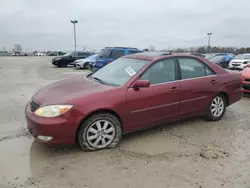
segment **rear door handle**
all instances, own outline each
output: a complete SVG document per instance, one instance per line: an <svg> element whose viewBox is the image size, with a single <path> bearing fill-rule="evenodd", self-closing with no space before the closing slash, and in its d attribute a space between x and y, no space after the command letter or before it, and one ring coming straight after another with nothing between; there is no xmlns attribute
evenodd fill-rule
<svg viewBox="0 0 250 188"><path fill-rule="evenodd" d="M212 80L211 83L213 84L217 83L216 80Z"/></svg>
<svg viewBox="0 0 250 188"><path fill-rule="evenodd" d="M178 88L176 87L172 87L170 90L170 92L177 92L178 90Z"/></svg>

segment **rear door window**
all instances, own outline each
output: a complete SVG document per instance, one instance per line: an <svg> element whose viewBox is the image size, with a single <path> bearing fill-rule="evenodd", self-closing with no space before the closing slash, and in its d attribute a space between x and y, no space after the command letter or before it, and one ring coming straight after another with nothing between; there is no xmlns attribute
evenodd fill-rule
<svg viewBox="0 0 250 188"><path fill-rule="evenodd" d="M207 75L205 68L205 65L199 61L193 58L189 58L184 57L186 58L179 58L179 62L181 73L182 79L187 79L194 78L203 77Z"/></svg>
<svg viewBox="0 0 250 188"><path fill-rule="evenodd" d="M209 76L217 74L216 73L208 67L206 65L205 67L206 75Z"/></svg>
<svg viewBox="0 0 250 188"><path fill-rule="evenodd" d="M87 57L91 54L84 52L78 52L78 56L83 57Z"/></svg>
<svg viewBox="0 0 250 188"><path fill-rule="evenodd" d="M112 50L111 54L111 58L113 59L117 59L125 55L125 51L123 50Z"/></svg>

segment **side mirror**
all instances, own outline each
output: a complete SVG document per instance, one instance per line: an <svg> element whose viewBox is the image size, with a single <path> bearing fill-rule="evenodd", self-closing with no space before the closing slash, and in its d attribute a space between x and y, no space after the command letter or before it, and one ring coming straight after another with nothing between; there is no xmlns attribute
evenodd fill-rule
<svg viewBox="0 0 250 188"><path fill-rule="evenodd" d="M136 81L135 81L132 87L135 89L141 88L145 88L150 86L150 81L148 80L138 80Z"/></svg>

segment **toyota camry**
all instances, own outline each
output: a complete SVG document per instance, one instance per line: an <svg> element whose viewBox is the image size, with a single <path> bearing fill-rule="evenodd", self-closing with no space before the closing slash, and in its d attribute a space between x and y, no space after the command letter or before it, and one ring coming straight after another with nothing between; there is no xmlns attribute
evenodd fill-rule
<svg viewBox="0 0 250 188"><path fill-rule="evenodd" d="M38 141L48 144L71 144L78 143L83 150L95 150L115 147L121 139L123 134L140 129L149 128L156 125L194 116L201 116L210 121L219 121L224 115L227 107L241 99L241 95L243 91L241 81L241 74L236 72L229 72L215 64L210 62L202 57L186 54L182 54L150 52L129 55L119 58L96 72L86 76L82 75L61 81L45 87L39 90L28 103L25 110L28 130Z"/></svg>

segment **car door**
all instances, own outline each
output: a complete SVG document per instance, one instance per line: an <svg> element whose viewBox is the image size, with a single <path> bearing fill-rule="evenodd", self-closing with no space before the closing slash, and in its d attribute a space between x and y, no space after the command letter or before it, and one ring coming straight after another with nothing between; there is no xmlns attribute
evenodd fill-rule
<svg viewBox="0 0 250 188"><path fill-rule="evenodd" d="M187 57L182 57L178 59L181 76L180 86L181 88L181 96L180 111L180 115L188 115L194 113L203 113L212 98L216 94L219 85L218 81L217 76L213 70L209 68L206 64L195 58Z"/></svg>
<svg viewBox="0 0 250 188"><path fill-rule="evenodd" d="M178 79L177 70L176 68L177 64L174 58L159 61L155 63L151 66L141 75L140 80L150 80L150 87L146 88L140 88L138 91L132 88L128 88L126 100L127 108L129 110L128 123L130 129L137 129L144 128L150 126L154 123L173 118L177 117L179 113L180 95L180 82Z"/></svg>
<svg viewBox="0 0 250 188"><path fill-rule="evenodd" d="M71 63L75 61L76 59L77 61L78 56L78 52L72 52L72 53L69 59L69 63Z"/></svg>

